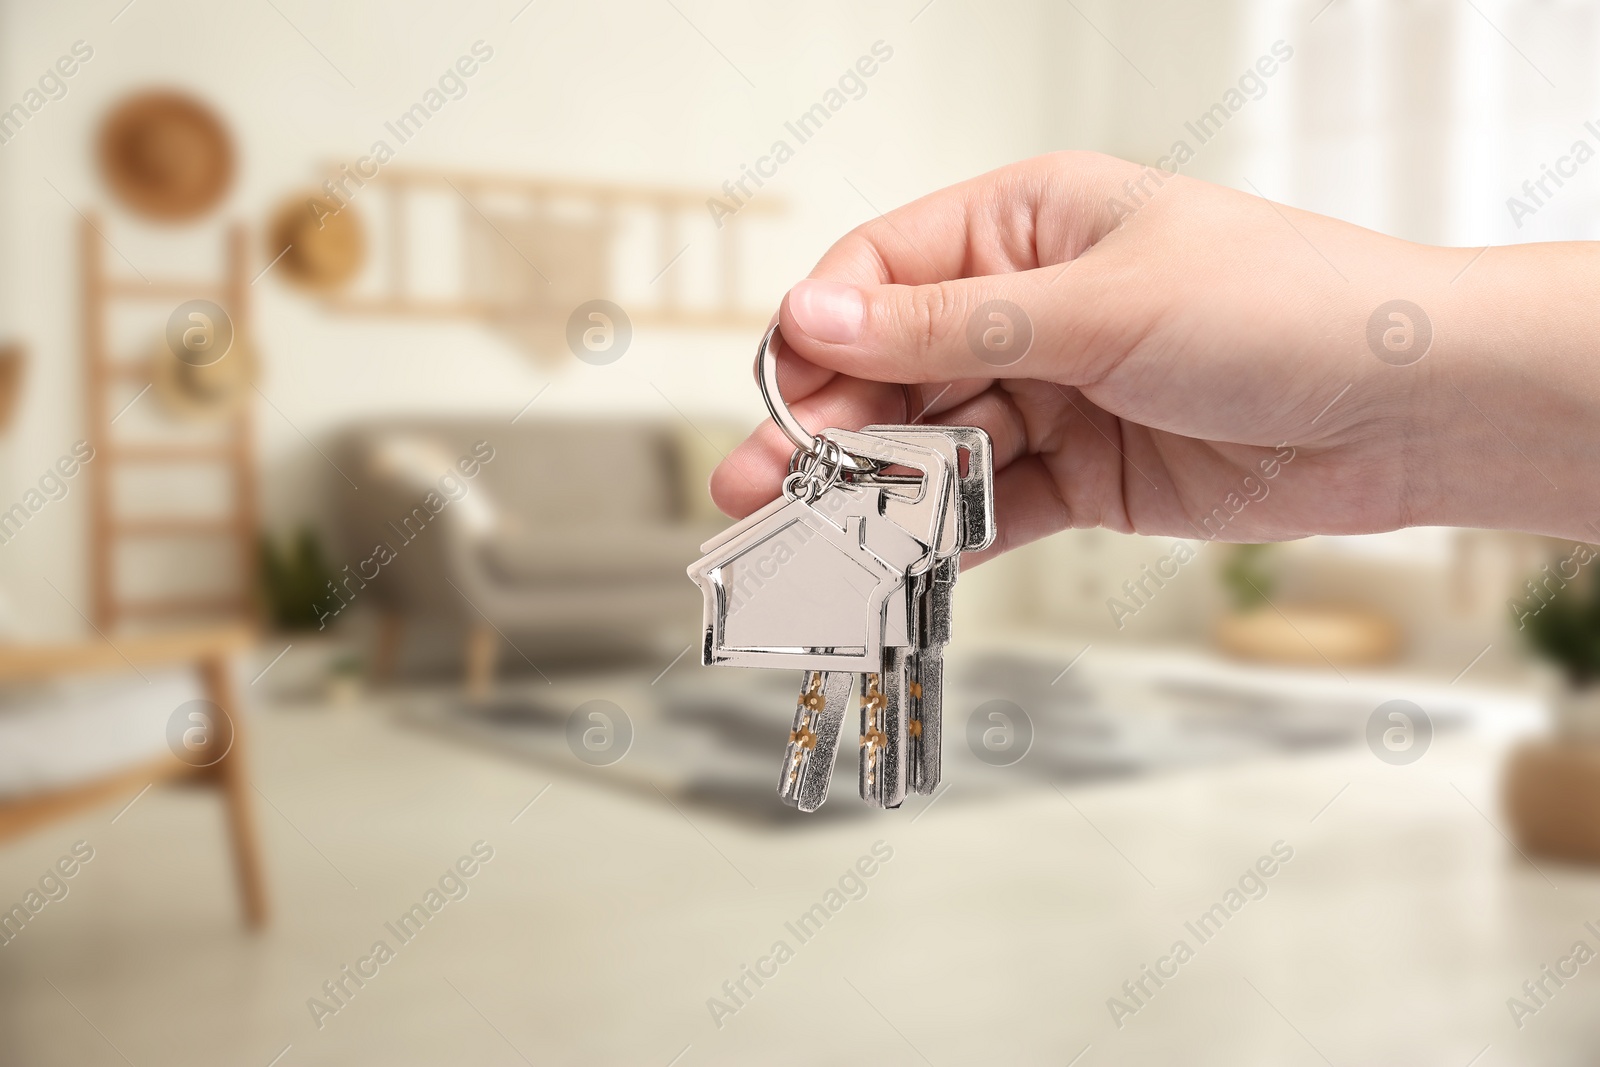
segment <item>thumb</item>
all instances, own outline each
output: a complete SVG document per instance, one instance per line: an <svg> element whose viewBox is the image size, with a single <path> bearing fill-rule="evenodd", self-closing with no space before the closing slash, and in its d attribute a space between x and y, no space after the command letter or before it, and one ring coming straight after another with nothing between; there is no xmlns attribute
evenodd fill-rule
<svg viewBox="0 0 1600 1067"><path fill-rule="evenodd" d="M1086 309L1104 305L1087 296L1083 277L1089 270L1080 260L1031 270L922 285L853 285L820 278L802 280L789 291L779 312L783 341L808 361L862 379L888 382L919 383L991 378L1046 378L1070 384L1093 379L1087 367L1073 367L1074 354L1084 347L1073 340L1096 334Z"/></svg>

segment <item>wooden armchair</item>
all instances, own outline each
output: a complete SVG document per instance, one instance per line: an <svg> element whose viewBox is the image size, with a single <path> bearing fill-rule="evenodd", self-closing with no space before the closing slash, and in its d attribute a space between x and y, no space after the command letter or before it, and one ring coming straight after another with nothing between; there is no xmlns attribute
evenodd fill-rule
<svg viewBox="0 0 1600 1067"><path fill-rule="evenodd" d="M219 628L140 636L119 636L114 646L106 641L77 644L0 644L0 684L43 681L66 676L125 671L130 667L191 666L197 673L205 698L226 711L232 725L231 745L220 759L198 768L168 753L82 784L0 800L0 843L47 822L93 806L127 799L151 783L192 777L218 788L225 808L244 917L249 927L258 928L267 922L268 907L247 775L245 724L239 710L227 661L252 643L249 631L241 626Z"/></svg>

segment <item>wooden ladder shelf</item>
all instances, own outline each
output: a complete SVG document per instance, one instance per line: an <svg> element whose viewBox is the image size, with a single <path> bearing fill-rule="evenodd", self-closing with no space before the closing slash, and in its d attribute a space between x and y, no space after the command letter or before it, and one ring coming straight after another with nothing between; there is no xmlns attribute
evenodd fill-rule
<svg viewBox="0 0 1600 1067"><path fill-rule="evenodd" d="M96 626L108 632L130 621L181 618L247 620L251 613L257 529L257 511L252 406L246 399L218 420L216 440L198 443L139 440L113 424L153 383L153 359L175 357L162 354L136 359L112 359L108 334L108 312L122 304L153 303L175 306L189 299L209 299L221 306L232 320L236 345L248 337L250 317L247 232L243 224L235 224L227 231L222 279L156 279L149 282L108 274L100 222L87 216L80 227L87 438L95 453L89 468L91 615ZM220 541L230 546L234 559L226 588L201 594L153 596L135 599L125 594L125 567L119 550L134 541ZM114 495L118 476L132 467L167 472L199 465L221 466L228 484L227 510L208 514L143 512L135 516L117 515Z"/></svg>

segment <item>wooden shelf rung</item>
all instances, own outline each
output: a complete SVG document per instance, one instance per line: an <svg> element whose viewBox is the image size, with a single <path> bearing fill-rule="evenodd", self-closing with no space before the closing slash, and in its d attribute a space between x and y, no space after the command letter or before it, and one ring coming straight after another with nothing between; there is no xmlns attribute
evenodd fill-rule
<svg viewBox="0 0 1600 1067"><path fill-rule="evenodd" d="M163 462L203 462L207 461L226 462L234 457L234 447L230 444L200 444L177 443L173 444L121 444L110 446L108 458L118 462L156 463Z"/></svg>
<svg viewBox="0 0 1600 1067"><path fill-rule="evenodd" d="M148 618L192 614L220 614L227 613L242 614L245 604L243 598L237 595L229 595L156 598L112 601L112 611L115 616L126 618Z"/></svg>
<svg viewBox="0 0 1600 1067"><path fill-rule="evenodd" d="M107 373L123 379L138 381L146 381L150 379L152 370L149 359L135 359L133 360L121 360L108 363L104 368Z"/></svg>
<svg viewBox="0 0 1600 1067"><path fill-rule="evenodd" d="M166 280L147 282L138 279L115 278L104 281L104 290L107 295L114 298L164 300L210 299L220 304L224 302L226 295L226 288L213 282Z"/></svg>
<svg viewBox="0 0 1600 1067"><path fill-rule="evenodd" d="M352 296L336 295L328 299L327 305L339 312L380 316L407 316L425 318L486 318L496 312L507 310L484 301L417 298L401 296Z"/></svg>
<svg viewBox="0 0 1600 1067"><path fill-rule="evenodd" d="M183 518L115 519L110 524L113 536L146 538L227 535L232 535L238 532L238 521L232 517L209 518Z"/></svg>
<svg viewBox="0 0 1600 1067"><path fill-rule="evenodd" d="M380 183L394 189L437 188L454 195L454 189L469 190L476 194L506 194L529 199L566 199L591 202L610 201L630 207L670 204L674 210L693 213L704 211L706 193L700 190L551 178L531 178L523 176L415 168L384 168ZM782 204L759 198L744 204L740 211L745 214L777 215L785 211ZM328 167L330 175L336 172L335 164Z"/></svg>

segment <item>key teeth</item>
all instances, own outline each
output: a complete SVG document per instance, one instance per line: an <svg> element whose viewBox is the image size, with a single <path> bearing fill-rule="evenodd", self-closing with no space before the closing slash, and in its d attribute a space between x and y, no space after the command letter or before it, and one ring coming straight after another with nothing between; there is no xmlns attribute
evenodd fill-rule
<svg viewBox="0 0 1600 1067"><path fill-rule="evenodd" d="M907 720L906 666L908 650L903 647L884 650L882 671L862 677L861 728L862 757L859 773L860 796L868 803L879 808L895 808L902 803L906 794Z"/></svg>
<svg viewBox="0 0 1600 1067"><path fill-rule="evenodd" d="M853 680L851 675L837 672L808 671L803 678L794 721L780 770L778 794L785 803L807 813L816 811L826 800L836 755L839 735Z"/></svg>

